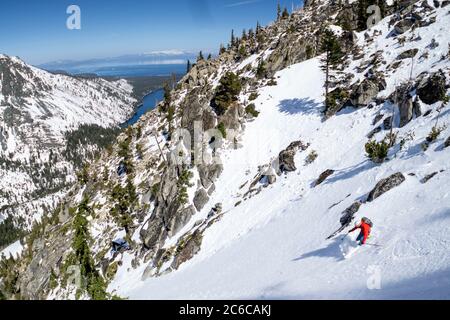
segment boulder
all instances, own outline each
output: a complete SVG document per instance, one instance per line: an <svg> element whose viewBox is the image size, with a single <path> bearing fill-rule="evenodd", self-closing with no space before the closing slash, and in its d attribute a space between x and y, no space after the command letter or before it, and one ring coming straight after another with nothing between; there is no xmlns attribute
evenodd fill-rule
<svg viewBox="0 0 450 320"><path fill-rule="evenodd" d="M416 97L413 102L413 112L416 117L420 117L422 115L422 111L420 102L418 98Z"/></svg>
<svg viewBox="0 0 450 320"><path fill-rule="evenodd" d="M405 51L398 55L396 59L399 60L401 60L415 57L419 50L417 48L413 48Z"/></svg>
<svg viewBox="0 0 450 320"><path fill-rule="evenodd" d="M450 147L450 135L445 142L444 144L444 148Z"/></svg>
<svg viewBox="0 0 450 320"><path fill-rule="evenodd" d="M199 212L204 207L207 202L208 202L209 198L208 194L204 188L200 188L195 194L193 201L195 207Z"/></svg>
<svg viewBox="0 0 450 320"><path fill-rule="evenodd" d="M346 226L350 224L353 220L354 219L354 215L358 212L361 206L361 202L357 201L358 202L354 202L352 205L342 212L342 217L340 218L340 222L342 226Z"/></svg>
<svg viewBox="0 0 450 320"><path fill-rule="evenodd" d="M390 116L386 118L385 119L383 122L383 128L386 130L390 130L392 127L392 116Z"/></svg>
<svg viewBox="0 0 450 320"><path fill-rule="evenodd" d="M422 101L427 104L433 104L437 102L442 100L446 93L446 79L444 74L441 70L437 72L432 74L427 77L422 77L417 86L417 94Z"/></svg>
<svg viewBox="0 0 450 320"><path fill-rule="evenodd" d="M394 27L394 30L397 35L405 33L407 31L414 25L415 21L414 19L410 18L405 18L397 23Z"/></svg>
<svg viewBox="0 0 450 320"><path fill-rule="evenodd" d="M223 123L226 129L240 130L241 128L241 123L240 119L244 114L244 108L238 103L233 103L233 104L229 106L225 113L220 117L219 122Z"/></svg>
<svg viewBox="0 0 450 320"><path fill-rule="evenodd" d="M425 184L427 182L439 173L437 172L433 172L433 173L426 175L422 180L421 178L421 183Z"/></svg>
<svg viewBox="0 0 450 320"><path fill-rule="evenodd" d="M279 157L279 170L282 172L292 172L296 170L296 168L294 158L297 152L300 150L304 151L305 150L310 146L308 145L310 144L306 145L301 141L294 141L284 150L280 152Z"/></svg>
<svg viewBox="0 0 450 320"><path fill-rule="evenodd" d="M379 197L388 191L398 186L404 182L405 178L403 174L399 172L381 180L369 194L367 200L369 202L371 202Z"/></svg>
<svg viewBox="0 0 450 320"><path fill-rule="evenodd" d="M327 170L320 174L319 178L315 181L314 186L318 186L319 185L335 172L334 170L330 169Z"/></svg>
<svg viewBox="0 0 450 320"><path fill-rule="evenodd" d="M407 94L407 97L401 101L399 105L400 119L400 127L404 126L412 120L413 116L413 101L411 96Z"/></svg>
<svg viewBox="0 0 450 320"><path fill-rule="evenodd" d="M206 164L202 164L197 167L198 168L200 180L202 185L205 189L209 189L215 181L219 176L223 170L223 165L221 164L212 164L208 165Z"/></svg>
<svg viewBox="0 0 450 320"><path fill-rule="evenodd" d="M356 87L351 95L351 102L354 106L359 107L364 107L368 105L377 95L380 91L385 88L384 80L379 79L375 78L366 78Z"/></svg>
<svg viewBox="0 0 450 320"><path fill-rule="evenodd" d="M177 245L176 254L175 258L171 266L175 270L177 270L181 264L189 260L200 251L202 240L202 236L201 231L197 230L191 235L181 239Z"/></svg>

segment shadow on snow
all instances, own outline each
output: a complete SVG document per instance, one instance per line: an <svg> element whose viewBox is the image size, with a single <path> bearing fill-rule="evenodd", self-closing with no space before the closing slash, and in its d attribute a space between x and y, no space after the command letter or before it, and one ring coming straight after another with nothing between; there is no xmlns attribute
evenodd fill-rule
<svg viewBox="0 0 450 320"><path fill-rule="evenodd" d="M319 103L314 100L307 98L303 98L299 99L295 98L296 99L288 99L282 100L278 106L280 112L292 115L295 114L300 114L321 115L322 111L323 104Z"/></svg>

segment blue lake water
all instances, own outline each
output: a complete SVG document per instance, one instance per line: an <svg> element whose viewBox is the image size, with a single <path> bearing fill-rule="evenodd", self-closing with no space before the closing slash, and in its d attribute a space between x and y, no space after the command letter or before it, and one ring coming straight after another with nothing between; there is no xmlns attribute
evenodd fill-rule
<svg viewBox="0 0 450 320"><path fill-rule="evenodd" d="M129 77L152 76L165 76L173 74L171 73L180 74L184 74L186 71L186 64L152 64L146 65L141 65L114 66L107 67L103 67L91 70L88 71L96 74L99 76L108 76ZM87 72L87 70L83 71Z"/></svg>
<svg viewBox="0 0 450 320"><path fill-rule="evenodd" d="M135 113L127 122L122 125L122 127L126 127L132 125L134 125L140 118L143 115L149 111L153 110L159 102L163 100L164 96L164 91L163 89L159 89L152 92L147 95L143 98L143 103L137 108Z"/></svg>

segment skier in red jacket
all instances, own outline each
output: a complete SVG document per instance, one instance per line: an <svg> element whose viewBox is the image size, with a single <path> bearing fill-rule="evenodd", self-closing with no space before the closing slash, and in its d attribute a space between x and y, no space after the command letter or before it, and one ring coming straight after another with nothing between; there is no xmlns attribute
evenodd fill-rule
<svg viewBox="0 0 450 320"><path fill-rule="evenodd" d="M356 226L347 233L351 233L357 229L361 229L361 231L356 240L359 244L360 245L364 245L370 235L371 229L373 225L371 221L367 218L362 218L360 223L355 225Z"/></svg>

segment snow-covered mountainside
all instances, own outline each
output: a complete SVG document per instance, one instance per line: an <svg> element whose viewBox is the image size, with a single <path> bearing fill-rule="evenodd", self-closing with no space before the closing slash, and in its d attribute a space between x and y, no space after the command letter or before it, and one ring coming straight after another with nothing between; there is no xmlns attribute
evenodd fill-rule
<svg viewBox="0 0 450 320"><path fill-rule="evenodd" d="M450 60L448 27L450 20L448 1L414 1L394 2L384 8L384 19L369 29L360 28L357 2L346 4L316 0L290 15L237 39L214 60L200 60L155 111L147 114L135 125L119 136L112 150L104 152L88 169L83 180L74 186L56 211L25 239L21 259L3 259L0 270L4 295L9 298L42 299L105 299L116 295L133 299L289 299L342 298L349 299L450 298L450 239L449 154L450 150L449 107ZM343 236L363 217L369 217L374 224L371 238L350 259L343 259L341 243ZM328 99L325 104L324 44L327 40L325 30L331 30L345 55L330 71ZM124 239L131 247L112 252L111 242ZM85 281L77 281L76 274Z"/></svg>
<svg viewBox="0 0 450 320"><path fill-rule="evenodd" d="M18 58L0 55L0 209L0 220L12 215L18 222L19 217L23 217L22 226L30 226L32 222L46 211L51 211L58 202L65 189L75 181L74 170L80 160L85 161L90 158L90 154L98 148L97 144L102 138L88 140L78 139L85 133L93 133L96 128L98 135L112 134L109 131L125 121L133 111L135 100L132 96L132 87L124 80L111 82L101 79L87 80L52 74L28 65Z"/></svg>

